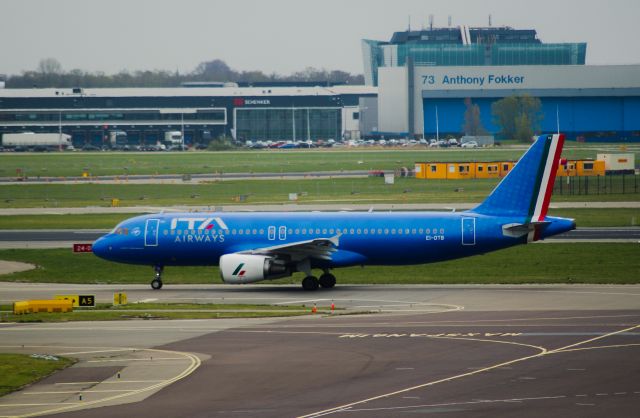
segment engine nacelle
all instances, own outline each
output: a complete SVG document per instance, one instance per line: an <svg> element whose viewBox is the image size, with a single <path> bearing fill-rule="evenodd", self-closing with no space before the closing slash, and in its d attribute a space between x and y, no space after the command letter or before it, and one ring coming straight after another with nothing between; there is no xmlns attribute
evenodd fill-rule
<svg viewBox="0 0 640 418"><path fill-rule="evenodd" d="M223 281L230 284L237 284L250 283L290 276L292 273L283 260L278 260L272 257L260 255L238 254L233 253L221 256L219 260L220 273Z"/></svg>

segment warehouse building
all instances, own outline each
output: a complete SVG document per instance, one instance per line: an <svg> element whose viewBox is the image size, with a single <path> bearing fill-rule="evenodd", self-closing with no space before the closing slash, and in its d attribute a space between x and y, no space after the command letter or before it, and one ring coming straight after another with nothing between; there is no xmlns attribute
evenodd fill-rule
<svg viewBox="0 0 640 418"><path fill-rule="evenodd" d="M323 87L205 87L94 89L0 89L0 133L33 132L62 132L72 136L74 145L79 146L86 144L103 145L111 132L126 132L129 144L153 144L163 139L166 132L183 131L186 144L205 143L221 136L232 137L240 141L255 140L301 140L336 139L359 136L359 101L364 98L375 98L377 89L369 86L344 86Z"/></svg>
<svg viewBox="0 0 640 418"><path fill-rule="evenodd" d="M525 94L540 98L542 107L541 133L555 132L559 129L566 134L568 139L590 141L640 141L640 65L609 65L595 66L585 65L586 43L545 44L538 39L535 30L518 30L510 28L476 28L460 27L395 33L390 42L363 41L365 76L368 83L379 87L378 106L378 129L383 136L414 136L430 138L449 135L459 136L463 134L464 115L467 101L479 106L482 125L490 134L498 134L500 129L494 122L491 107L494 102L508 96Z"/></svg>

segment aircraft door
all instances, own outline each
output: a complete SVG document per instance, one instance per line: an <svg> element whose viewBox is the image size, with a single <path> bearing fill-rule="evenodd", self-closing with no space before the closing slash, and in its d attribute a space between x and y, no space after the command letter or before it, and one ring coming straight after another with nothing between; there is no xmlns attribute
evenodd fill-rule
<svg viewBox="0 0 640 418"><path fill-rule="evenodd" d="M471 217L463 217L461 223L462 221L462 245L475 245L475 223L476 219Z"/></svg>
<svg viewBox="0 0 640 418"><path fill-rule="evenodd" d="M159 223L159 219L147 219L145 226L145 246L157 246L158 244Z"/></svg>

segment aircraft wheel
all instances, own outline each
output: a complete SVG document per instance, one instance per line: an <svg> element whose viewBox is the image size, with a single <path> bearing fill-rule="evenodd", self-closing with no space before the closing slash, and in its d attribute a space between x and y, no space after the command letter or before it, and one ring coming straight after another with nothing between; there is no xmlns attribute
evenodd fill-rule
<svg viewBox="0 0 640 418"><path fill-rule="evenodd" d="M303 279L302 284L303 289L309 291L317 290L319 286L318 280L316 277L312 276L308 276Z"/></svg>
<svg viewBox="0 0 640 418"><path fill-rule="evenodd" d="M326 288L332 288L336 285L336 280L335 276L329 273L324 273L326 274L321 275L319 279L319 283L321 287Z"/></svg>
<svg viewBox="0 0 640 418"><path fill-rule="evenodd" d="M158 279L154 279L151 283L151 285L152 289L157 290L161 289L163 285L162 281Z"/></svg>

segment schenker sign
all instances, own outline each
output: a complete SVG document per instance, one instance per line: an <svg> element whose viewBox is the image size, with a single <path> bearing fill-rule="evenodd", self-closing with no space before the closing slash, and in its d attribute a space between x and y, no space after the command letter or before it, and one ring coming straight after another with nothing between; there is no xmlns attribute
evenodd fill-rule
<svg viewBox="0 0 640 418"><path fill-rule="evenodd" d="M269 105L271 104L270 99L250 99L238 98L234 98L233 101L233 105L237 107L239 107L247 105Z"/></svg>

